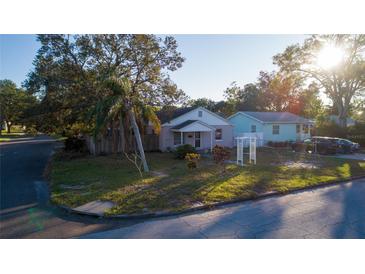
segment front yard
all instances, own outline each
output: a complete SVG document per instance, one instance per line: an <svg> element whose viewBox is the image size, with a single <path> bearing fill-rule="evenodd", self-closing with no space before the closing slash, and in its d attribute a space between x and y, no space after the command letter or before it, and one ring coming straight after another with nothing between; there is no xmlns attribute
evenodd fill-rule
<svg viewBox="0 0 365 274"><path fill-rule="evenodd" d="M107 214L116 214L139 213L185 209L193 206L243 198L252 198L261 193L272 191L284 192L295 189L310 186L337 179L345 179L352 176L365 175L365 161L360 161L294 153L284 149L273 149L263 148L257 151L257 166L252 165L241 167L234 164L226 164L226 173L221 170L213 161L207 158L202 158L197 169L189 170L186 166L185 161L175 159L173 154L167 153L150 153L146 155L152 171L141 179L138 172L129 161L118 156L102 156L94 157L90 156L68 160L61 160L54 157L49 174L52 193L51 198L54 203L74 207L96 200L105 200L112 201L117 205L109 210ZM234 150L231 157L234 159Z"/></svg>

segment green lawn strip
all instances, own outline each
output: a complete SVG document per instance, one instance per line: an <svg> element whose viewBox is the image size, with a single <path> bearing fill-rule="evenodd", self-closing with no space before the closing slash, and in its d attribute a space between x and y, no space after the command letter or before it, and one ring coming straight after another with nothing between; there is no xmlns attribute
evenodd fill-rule
<svg viewBox="0 0 365 274"><path fill-rule="evenodd" d="M54 160L50 174L52 194L52 202L73 207L95 200L109 200L115 202L116 206L109 210L107 214L125 214L185 209L197 204L210 204L215 202L228 201L241 198L252 198L261 193L272 191L286 192L295 189L317 185L321 183L339 179L346 179L352 176L365 175L365 162L359 161L294 153L289 150L267 149L260 149L257 154L257 165L250 165L243 167L227 163L225 171L215 165L210 159L202 158L197 169L189 170L186 166L185 161L174 159L173 155L168 153L148 153L147 156L152 172L141 178L133 164L119 156L104 156L73 159L66 161ZM310 168L301 168L294 165L298 163L311 164ZM154 172L169 176L156 176Z"/></svg>
<svg viewBox="0 0 365 274"><path fill-rule="evenodd" d="M59 134L53 133L48 136L53 137L51 138L56 139L58 141L63 141L67 139L68 138Z"/></svg>
<svg viewBox="0 0 365 274"><path fill-rule="evenodd" d="M19 133L15 132L16 133L10 133L2 132L1 136L0 137L0 142L6 142L10 141L14 139L17 139L27 137L24 133L20 133L19 131Z"/></svg>
<svg viewBox="0 0 365 274"><path fill-rule="evenodd" d="M31 136L24 133L25 132L17 131L12 131L11 133L7 133L7 132L3 130L1 133L0 138L0 142L6 142L17 139L22 138L30 137Z"/></svg>

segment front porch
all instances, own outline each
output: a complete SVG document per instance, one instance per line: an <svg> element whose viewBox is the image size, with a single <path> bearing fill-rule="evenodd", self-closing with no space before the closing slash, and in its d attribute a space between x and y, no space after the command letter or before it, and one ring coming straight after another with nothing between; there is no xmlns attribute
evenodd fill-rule
<svg viewBox="0 0 365 274"><path fill-rule="evenodd" d="M298 141L302 141L306 139L311 137L310 131L313 125L311 124L297 124L296 127L296 140Z"/></svg>
<svg viewBox="0 0 365 274"><path fill-rule="evenodd" d="M192 146L198 150L208 149L213 150L213 140L215 133L215 128L208 125L200 121L189 120L185 122L172 128L171 130L173 134L174 143L174 147L186 144L188 144Z"/></svg>

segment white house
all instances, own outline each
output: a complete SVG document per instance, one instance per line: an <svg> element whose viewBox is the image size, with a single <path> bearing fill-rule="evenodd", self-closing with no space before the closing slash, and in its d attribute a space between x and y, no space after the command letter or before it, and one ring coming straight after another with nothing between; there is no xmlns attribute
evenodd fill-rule
<svg viewBox="0 0 365 274"><path fill-rule="evenodd" d="M227 147L233 147L233 126L224 118L202 107L198 107L196 108L181 108L174 111L168 115L159 115L162 124L159 139L159 147L161 151L172 149L183 144L190 144L198 150L210 149L217 144Z"/></svg>
<svg viewBox="0 0 365 274"><path fill-rule="evenodd" d="M287 112L258 112L242 111L236 113L228 118L228 120L234 127L234 137L243 136L249 137L253 136L259 139L258 144L264 144L270 141L274 142L303 140L306 138L310 137L310 128L313 124L312 121L294 114Z"/></svg>

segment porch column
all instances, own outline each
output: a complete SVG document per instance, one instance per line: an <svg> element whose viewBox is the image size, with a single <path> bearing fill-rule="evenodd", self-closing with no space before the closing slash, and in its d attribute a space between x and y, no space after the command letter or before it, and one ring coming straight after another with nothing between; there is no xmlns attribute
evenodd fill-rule
<svg viewBox="0 0 365 274"><path fill-rule="evenodd" d="M213 144L213 135L212 131L213 133L212 129L210 132L211 138L211 152L212 154Z"/></svg>
<svg viewBox="0 0 365 274"><path fill-rule="evenodd" d="M183 145L183 132L181 132L181 145Z"/></svg>

